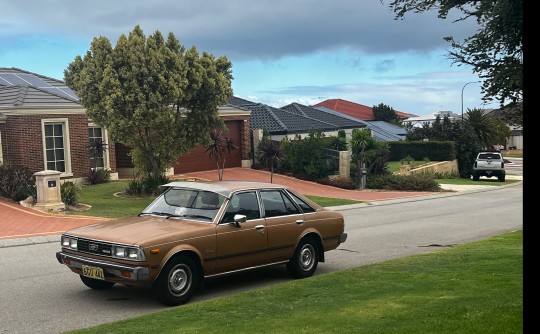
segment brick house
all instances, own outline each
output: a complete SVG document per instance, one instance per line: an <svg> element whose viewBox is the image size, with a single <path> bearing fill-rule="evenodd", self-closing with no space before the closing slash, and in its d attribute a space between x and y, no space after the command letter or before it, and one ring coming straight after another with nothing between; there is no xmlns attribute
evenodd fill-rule
<svg viewBox="0 0 540 334"><path fill-rule="evenodd" d="M123 145L110 142L106 129L94 123L88 118L75 93L65 85L63 81L15 68L0 68L0 164L8 164L15 167L29 167L31 171L54 170L62 172L61 178L82 180L94 165L111 171L111 179L116 179L120 176L129 177L133 175L131 159L128 154L130 150ZM219 112L229 129L228 135L239 148L228 157L226 167L250 166L249 110L226 105L219 108ZM176 174L200 170L216 169L214 161L210 159L204 151L204 147L196 147L189 154L179 157L177 164L171 172ZM99 138L108 144L103 156L94 161L87 146L93 138Z"/></svg>

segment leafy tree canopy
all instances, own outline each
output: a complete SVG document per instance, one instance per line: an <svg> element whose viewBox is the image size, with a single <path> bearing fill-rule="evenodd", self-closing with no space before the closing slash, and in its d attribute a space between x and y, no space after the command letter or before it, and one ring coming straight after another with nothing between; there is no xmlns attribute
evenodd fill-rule
<svg viewBox="0 0 540 334"><path fill-rule="evenodd" d="M400 124L400 120L398 115L395 110L391 107L382 103L378 104L380 105L374 106L372 108L375 120L382 121L398 125Z"/></svg>
<svg viewBox="0 0 540 334"><path fill-rule="evenodd" d="M200 54L195 47L188 49L181 45L171 32L166 40L158 30L147 38L138 24L127 36L121 35L114 48L106 37L97 37L93 39L90 49L83 57L77 56L64 72L64 78L67 85L76 91L89 118L108 129L112 141L124 144L132 149L132 155L137 168L144 174L153 176L162 175L165 169L173 165L180 154L185 153L196 145L209 143L209 134L212 129L224 127L223 121L218 117L218 107L224 104L232 94L231 82L232 78L231 63L225 56L217 58L206 52Z"/></svg>
<svg viewBox="0 0 540 334"><path fill-rule="evenodd" d="M523 0L391 0L388 5L396 15L396 19L403 18L407 12L420 13L437 9L439 18L446 19L451 10L461 11L460 17L453 22L463 21L469 18L475 18L480 27L477 33L466 38L461 42L455 41L451 35L443 38L451 44L453 51L449 51L449 58L459 65L471 65L474 72L484 79L482 87L485 103L494 100L498 100L501 106L519 107L520 112L515 114L517 121L522 123L522 105L517 103L523 100Z"/></svg>

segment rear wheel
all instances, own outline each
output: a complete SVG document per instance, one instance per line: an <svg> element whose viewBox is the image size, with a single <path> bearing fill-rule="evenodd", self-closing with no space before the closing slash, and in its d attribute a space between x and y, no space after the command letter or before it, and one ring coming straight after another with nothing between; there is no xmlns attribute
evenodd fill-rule
<svg viewBox="0 0 540 334"><path fill-rule="evenodd" d="M479 174L475 173L472 174L473 181L478 181L480 177Z"/></svg>
<svg viewBox="0 0 540 334"><path fill-rule="evenodd" d="M314 239L310 238L304 238L299 244L296 249L292 257L287 264L287 269L290 275L295 278L305 278L313 275L318 265L318 245Z"/></svg>
<svg viewBox="0 0 540 334"><path fill-rule="evenodd" d="M110 282L91 278L80 275L80 278L83 283L88 287L92 289L98 290L102 290L110 288L115 284L114 282Z"/></svg>
<svg viewBox="0 0 540 334"><path fill-rule="evenodd" d="M154 293L159 301L168 306L174 306L186 303L190 299L200 283L199 271L197 266L191 258L186 256L177 256L169 261L165 266L160 274L152 286Z"/></svg>
<svg viewBox="0 0 540 334"><path fill-rule="evenodd" d="M505 182L505 175L500 175L498 178L499 181L501 182Z"/></svg>

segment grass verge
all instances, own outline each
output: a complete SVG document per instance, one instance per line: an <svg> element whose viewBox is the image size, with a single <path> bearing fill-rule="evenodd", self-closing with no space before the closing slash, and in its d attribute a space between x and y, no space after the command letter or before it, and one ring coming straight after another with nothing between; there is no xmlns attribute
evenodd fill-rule
<svg viewBox="0 0 540 334"><path fill-rule="evenodd" d="M76 331L70 333L220 333L392 333L400 334L436 333L523 333L523 231L517 231L483 240L453 247L427 254L412 256L299 280L293 280L286 283L186 305L134 318Z"/></svg>

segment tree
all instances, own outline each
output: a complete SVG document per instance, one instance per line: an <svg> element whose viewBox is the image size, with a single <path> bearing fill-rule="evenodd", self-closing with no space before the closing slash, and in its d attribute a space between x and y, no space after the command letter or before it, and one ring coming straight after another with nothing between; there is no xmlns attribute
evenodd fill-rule
<svg viewBox="0 0 540 334"><path fill-rule="evenodd" d="M219 181L220 179L222 181L225 167L225 154L230 154L238 148L230 137L223 137L223 130L214 129L210 134L211 143L207 147L205 151L209 156L215 160L217 167Z"/></svg>
<svg viewBox="0 0 540 334"><path fill-rule="evenodd" d="M270 167L271 173L270 182L273 183L273 178L274 162L280 161L283 157L280 147L279 143L277 143L271 140L264 140L266 141L261 141L259 149L259 158L261 161L265 161L267 166L268 161L270 161Z"/></svg>
<svg viewBox="0 0 540 334"><path fill-rule="evenodd" d="M496 143L495 137L496 133L495 130L496 130L493 122L493 118L487 115L483 109L476 108L472 109L468 109L466 114L467 116L464 122L468 123L473 129L480 144L482 149L491 149L492 145Z"/></svg>
<svg viewBox="0 0 540 334"><path fill-rule="evenodd" d="M365 151L368 146L373 139L371 133L368 129L354 129L352 132L352 137L350 143L351 149L357 161L357 171L358 189L365 189L366 182L365 167Z"/></svg>
<svg viewBox="0 0 540 334"><path fill-rule="evenodd" d="M508 125L506 124L501 120L497 119L493 119L493 123L494 133L495 131L494 137L495 145L503 145L506 150L507 148L508 141L512 133L512 131Z"/></svg>
<svg viewBox="0 0 540 334"><path fill-rule="evenodd" d="M438 115L433 123L425 122L422 127L414 127L409 129L406 136L406 140L417 141L425 140L446 141L454 141L460 177L465 178L471 178L473 164L477 154L482 149L473 127L468 122L451 122L446 114L442 120Z"/></svg>
<svg viewBox="0 0 540 334"><path fill-rule="evenodd" d="M395 110L391 107L382 103L378 104L380 105L374 106L372 108L375 120L382 121L398 125L400 124L400 119Z"/></svg>
<svg viewBox="0 0 540 334"><path fill-rule="evenodd" d="M459 10L462 14L455 22L463 21L469 18L475 18L480 27L477 33L464 39L460 44L451 35L443 38L452 45L453 51L449 51L449 58L459 65L470 65L477 74L484 80L482 85L483 101L489 102L495 99L500 103L501 107L506 106L518 108L520 112L516 113L516 123L523 125L523 112L522 105L518 103L523 100L523 0L391 0L389 6L396 15L396 19L403 18L407 12L419 13L431 10L438 10L438 18L445 19L451 10Z"/></svg>
<svg viewBox="0 0 540 334"><path fill-rule="evenodd" d="M156 178L163 175L165 170L176 162L177 157L194 147L209 142L209 134L212 129L225 127L218 115L218 107L224 104L232 94L231 81L231 62L225 57L216 58L207 52L200 54L194 46L187 51L171 32L166 41L158 30L147 38L138 24L128 36L121 35L114 48L106 37L94 38L89 51L83 57L77 56L64 72L65 81L68 86L76 91L88 117L98 124L107 128L112 141L124 144L132 149L131 154L136 168L145 175Z"/></svg>

